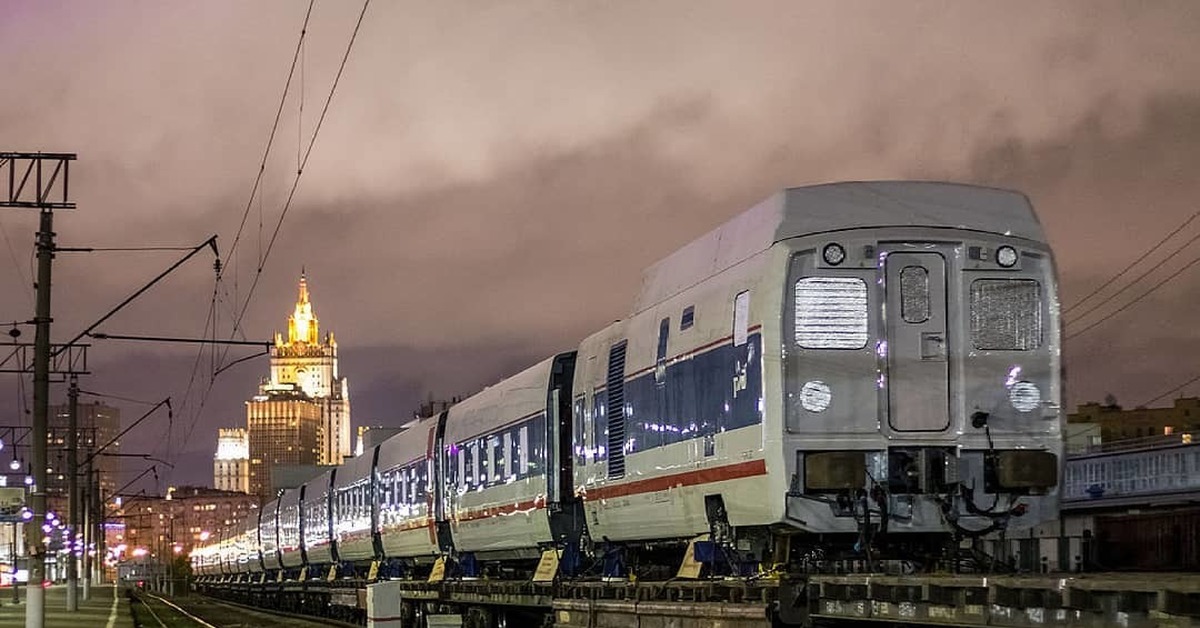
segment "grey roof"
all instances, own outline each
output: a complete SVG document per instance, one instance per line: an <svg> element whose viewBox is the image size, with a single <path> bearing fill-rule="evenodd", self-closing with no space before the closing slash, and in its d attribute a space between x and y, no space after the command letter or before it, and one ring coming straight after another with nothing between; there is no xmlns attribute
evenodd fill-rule
<svg viewBox="0 0 1200 628"><path fill-rule="evenodd" d="M779 241L794 237L858 228L901 227L957 228L1008 235L1045 243L1044 233L1027 198L1018 192L993 188L951 183L906 181L834 183L787 189L774 195L646 269L634 312L641 311L718 272L754 255Z"/></svg>

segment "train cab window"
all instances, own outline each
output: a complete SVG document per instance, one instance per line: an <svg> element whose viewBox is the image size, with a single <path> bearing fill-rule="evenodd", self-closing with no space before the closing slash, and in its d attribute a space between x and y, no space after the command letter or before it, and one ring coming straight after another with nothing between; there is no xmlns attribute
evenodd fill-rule
<svg viewBox="0 0 1200 628"><path fill-rule="evenodd" d="M794 323L796 344L807 349L861 349L866 347L868 340L868 315L867 286L864 280L853 277L807 277L796 281L794 293L795 316Z"/></svg>
<svg viewBox="0 0 1200 628"><path fill-rule="evenodd" d="M907 266L900 271L901 307L901 315L905 322L913 324L923 323L929 320L930 314L930 303L929 274L927 269L921 266Z"/></svg>
<svg viewBox="0 0 1200 628"><path fill-rule="evenodd" d="M680 331L690 329L694 323L695 310L694 306L688 306L683 309L680 321Z"/></svg>
<svg viewBox="0 0 1200 628"><path fill-rule="evenodd" d="M971 333L974 348L984 350L1034 350L1042 345L1043 327L1040 283L1031 279L979 279L972 282L970 287L971 309Z"/></svg>

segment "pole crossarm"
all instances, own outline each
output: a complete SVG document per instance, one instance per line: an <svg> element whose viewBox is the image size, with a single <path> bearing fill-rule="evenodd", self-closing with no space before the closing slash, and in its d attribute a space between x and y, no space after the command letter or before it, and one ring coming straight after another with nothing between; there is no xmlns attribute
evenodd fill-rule
<svg viewBox="0 0 1200 628"><path fill-rule="evenodd" d="M55 376L88 375L87 351L90 345L76 343L74 344L51 344L50 374ZM13 343L0 346L0 373L11 374L28 374L34 372L35 343Z"/></svg>
<svg viewBox="0 0 1200 628"><path fill-rule="evenodd" d="M203 338L195 338L152 336L115 334L96 332L88 332L88 337L99 340L119 340L173 343L209 344L240 346L259 346L269 348L274 345L273 341L227 340Z"/></svg>
<svg viewBox="0 0 1200 628"><path fill-rule="evenodd" d="M76 209L76 204L69 200L69 164L77 158L75 153L6 152L0 152L0 179L6 187L4 196L0 198L0 207L19 208L32 208L45 210L62 209Z"/></svg>

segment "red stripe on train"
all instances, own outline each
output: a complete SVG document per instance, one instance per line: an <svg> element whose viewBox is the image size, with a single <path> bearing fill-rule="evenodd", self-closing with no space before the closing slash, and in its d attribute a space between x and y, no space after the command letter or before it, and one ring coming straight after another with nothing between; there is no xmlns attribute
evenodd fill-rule
<svg viewBox="0 0 1200 628"><path fill-rule="evenodd" d="M583 495L585 501L616 498L636 494L654 492L676 487L689 486L753 477L767 474L765 460L759 459L750 461L717 467L709 468L600 487L587 490Z"/></svg>

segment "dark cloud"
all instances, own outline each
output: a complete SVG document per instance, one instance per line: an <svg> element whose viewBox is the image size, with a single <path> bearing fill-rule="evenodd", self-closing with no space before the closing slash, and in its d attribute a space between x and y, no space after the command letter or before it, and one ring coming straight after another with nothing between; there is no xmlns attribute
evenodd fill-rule
<svg viewBox="0 0 1200 628"><path fill-rule="evenodd" d="M180 4L0 1L0 58L10 59L0 100L0 149L76 151L81 157L73 173L80 210L58 216L60 240L69 245L196 244L217 232L228 275L217 291L216 324L224 337L256 280L241 333L264 340L286 323L301 266L307 267L321 324L339 336L357 422L387 424L404 418L425 397L466 393L572 343L628 311L642 268L780 187L838 179L933 177L1013 186L1031 194L1057 250L1067 303L1080 297L1194 210L1200 59L1200 6L1194 3L1036 2L995 4L727 2L373 4L293 203L262 270L258 271L297 167L299 146L312 131L359 8L319 2L275 144L235 253L230 253L264 149L306 5L285 2ZM171 480L206 482L216 426L238 424L266 362L260 358L222 373L208 393L213 357L184 347L108 342L95 347L91 387L132 396L181 400L170 439L159 422L137 430L128 447L166 450L186 461ZM1073 403L1112 392L1123 399L1154 396L1158 384L1186 370L1186 310L1197 278L1186 274L1150 303L1067 345ZM71 336L182 254L60 255L55 271L56 336ZM195 337L212 321L213 260L206 252L112 320L105 330ZM0 320L27 320L31 311L29 256L36 216L6 209L0 266ZM1140 366L1116 373L1093 356L1119 350L1111 362ZM16 386L0 385L0 404L16 405ZM1147 311L1166 321L1147 331Z"/></svg>

